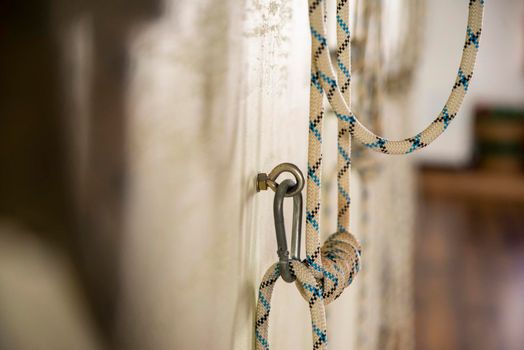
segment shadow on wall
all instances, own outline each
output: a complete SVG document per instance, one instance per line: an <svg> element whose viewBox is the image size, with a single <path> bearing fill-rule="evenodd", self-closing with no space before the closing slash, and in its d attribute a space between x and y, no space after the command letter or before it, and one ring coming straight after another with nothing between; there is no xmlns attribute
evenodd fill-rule
<svg viewBox="0 0 524 350"><path fill-rule="evenodd" d="M9 0L4 2L0 10L0 113L1 117L0 139L0 218L19 223L32 233L22 235L29 240L35 239L65 252L66 261L72 261L74 274L80 276L77 282L87 293L83 296L98 328L104 339L103 343L112 344L115 310L119 287L118 273L119 241L122 230L122 214L126 193L126 122L125 95L129 66L127 52L128 37L136 27L160 15L162 4L158 1L143 0L91 1L19 1ZM75 103L73 87L67 81L72 74L63 39L81 17L88 22L91 55L89 80L84 82L84 103ZM82 156L75 144L77 135L83 135L86 141L85 157L80 169L85 180L79 188L72 175L79 172L78 157ZM0 332L5 340L2 328L10 318L8 314L5 320L0 316ZM84 115L85 120L77 125L78 115ZM55 348L50 340L46 340L50 349ZM0 241L8 229L0 231ZM31 339L30 333L23 336Z"/></svg>

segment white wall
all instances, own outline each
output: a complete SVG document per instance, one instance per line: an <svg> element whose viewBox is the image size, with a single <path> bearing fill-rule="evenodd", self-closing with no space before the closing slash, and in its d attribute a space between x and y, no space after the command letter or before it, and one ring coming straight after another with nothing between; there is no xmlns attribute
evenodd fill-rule
<svg viewBox="0 0 524 350"><path fill-rule="evenodd" d="M486 0L483 34L476 69L469 92L465 99L463 107L455 120L445 133L424 151L417 153L418 160L427 163L438 163L458 166L467 164L472 154L472 125L474 108L479 102L493 103L524 104L524 59L523 55L524 31L523 0ZM445 102L455 78L464 40L467 16L467 1L445 0L428 0L424 46L421 65L415 86L413 131L420 130L433 120Z"/></svg>
<svg viewBox="0 0 524 350"><path fill-rule="evenodd" d="M291 161L305 169L306 149L308 72L307 11L305 6L287 1L200 1L167 2L161 18L146 26L131 38L129 55L132 61L128 107L130 120L129 135L130 190L127 217L127 232L124 239L124 281L121 320L123 346L129 349L249 349L253 343L253 320L258 284L266 268L276 260L272 210L272 193L255 194L254 179L258 171L268 171L280 162ZM310 341L307 306L293 286L278 283L271 326L275 348L307 348Z"/></svg>
<svg viewBox="0 0 524 350"><path fill-rule="evenodd" d="M78 129L72 134L74 165L80 173L92 169L84 178L100 177L99 183L109 184L98 191L118 198L118 210L110 211L98 195L81 205L96 209L97 215L87 222L91 239L97 231L95 248L89 256L89 265L105 260L100 252L111 241L121 253L118 272L117 322L119 345L125 349L197 349L240 350L251 349L254 342L253 331L257 289L264 272L277 258L272 212L273 192L255 194L254 180L258 171L268 171L280 162L289 161L306 170L308 122L309 58L309 28L306 1L268 0L165 0L156 15L122 30L104 8L91 17L80 17L73 26L64 45L71 51L65 66L73 72L66 83L73 95L70 113L73 127ZM352 182L352 229L358 238L366 241L362 272L354 284L327 310L331 350L353 348L357 332L367 338L359 349L374 349L387 338L399 339L399 332L410 335L411 325L409 288L398 283L399 266L410 267L397 252L409 252L411 214L413 205L409 159L381 156L378 173L369 186L368 231L360 230L364 210L361 205L361 183L355 170ZM278 282L275 293L270 330L271 349L306 349L311 347L309 308L294 286ZM125 156L120 176L125 177L125 192L114 194L113 172L100 173L101 167L84 163L83 151L94 157L115 148L109 139L123 131L124 152L106 156L109 165ZM333 161L336 157L336 120L327 116L324 183L336 178ZM83 128L103 130L107 147L94 147L101 143ZM335 230L332 209L321 229L329 233ZM400 325L390 315L399 313L387 309L401 306L406 310ZM336 186L331 186L329 207L335 207ZM114 225L115 213L119 213L122 203L122 227ZM383 267L394 266L396 274L388 273L385 279ZM123 61L127 64L115 78L114 71ZM123 123L111 124L116 112ZM403 237L406 241L402 249L397 248ZM93 230L93 222L105 230ZM112 36L108 35L108 28L116 28ZM117 54L110 49L117 45Z"/></svg>

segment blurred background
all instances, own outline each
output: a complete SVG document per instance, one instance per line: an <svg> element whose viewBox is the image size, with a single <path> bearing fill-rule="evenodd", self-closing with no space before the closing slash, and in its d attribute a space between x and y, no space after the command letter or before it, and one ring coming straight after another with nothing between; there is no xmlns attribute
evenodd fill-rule
<svg viewBox="0 0 524 350"><path fill-rule="evenodd" d="M306 1L262 0L94 0L0 1L0 349L250 349L253 344L252 326L257 284L266 268L275 258L270 193L255 195L253 180L258 171L268 171L280 161L292 161L305 170L309 72L309 38ZM524 321L524 2L520 0L486 1L484 28L475 75L461 111L445 134L421 152L405 157L384 157L356 148L352 184L353 228L365 247L362 275L337 305L328 310L332 349L524 349ZM370 128L389 137L405 137L427 126L443 106L454 80L462 50L467 14L467 0L354 0L351 28L353 32L354 108ZM310 347L307 309L292 286L278 286L272 323L274 349ZM325 202L335 203L330 164L334 154L326 154ZM324 210L327 234L334 227L329 203ZM327 116L326 132L337 130L333 117ZM277 331L282 324L289 332Z"/></svg>

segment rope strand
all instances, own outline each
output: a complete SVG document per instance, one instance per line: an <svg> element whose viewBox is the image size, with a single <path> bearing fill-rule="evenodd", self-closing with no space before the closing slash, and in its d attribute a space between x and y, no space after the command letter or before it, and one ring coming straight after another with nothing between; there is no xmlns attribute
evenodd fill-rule
<svg viewBox="0 0 524 350"><path fill-rule="evenodd" d="M349 13L348 0L337 0L337 68L335 73L327 46L326 23L326 2L322 0L309 0L309 11L311 35L311 61L310 113L308 151L306 220L306 259L301 262L293 259L291 269L296 279L296 285L300 293L309 304L312 326L313 349L327 349L328 339L325 312L325 305L338 298L351 283L360 268L361 247L355 237L349 233L349 217L350 196L349 183L351 160L351 141L353 137L372 150L392 154L410 153L426 146L438 137L448 126L455 116L469 87L476 58L481 32L484 0L469 0L469 12L466 39L458 75L448 100L439 116L423 131L413 137L403 140L393 141L374 134L361 124L350 108L350 87L351 83ZM332 234L321 248L320 231L323 118L324 114L323 100L324 92L338 118L337 161L338 212L336 233ZM277 263L268 269L260 284L257 309L255 332L257 350L269 350L268 325L273 288L280 275Z"/></svg>
<svg viewBox="0 0 524 350"><path fill-rule="evenodd" d="M389 140L373 133L364 126L353 113L345 100L335 78L335 74L329 53L324 50L313 63L320 77L319 81L321 86L328 91L327 97L338 118L350 122L350 134L360 142L374 151L390 154L407 154L427 146L445 131L456 115L468 90L473 73L481 35L484 5L484 0L469 0L469 11L465 42L461 61L456 79L448 99L439 115L424 130L412 137L401 140ZM324 17L323 6L316 5L314 10L310 12L310 20L312 39L312 46L316 48L324 45L327 39L325 22L321 19ZM310 0L311 4L316 4L319 0Z"/></svg>

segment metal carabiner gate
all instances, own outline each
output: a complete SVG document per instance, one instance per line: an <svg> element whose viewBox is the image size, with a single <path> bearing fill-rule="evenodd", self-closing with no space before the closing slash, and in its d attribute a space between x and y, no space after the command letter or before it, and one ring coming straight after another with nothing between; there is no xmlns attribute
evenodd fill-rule
<svg viewBox="0 0 524 350"><path fill-rule="evenodd" d="M301 235L302 217L302 193L299 191L293 195L293 216L292 227L291 250L291 258L289 256L283 210L284 197L289 196L288 190L295 188L297 184L288 178L281 183L276 188L273 207L276 238L277 240L280 274L284 281L289 282L294 282L296 278L291 271L290 264L290 259L300 260Z"/></svg>

